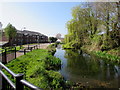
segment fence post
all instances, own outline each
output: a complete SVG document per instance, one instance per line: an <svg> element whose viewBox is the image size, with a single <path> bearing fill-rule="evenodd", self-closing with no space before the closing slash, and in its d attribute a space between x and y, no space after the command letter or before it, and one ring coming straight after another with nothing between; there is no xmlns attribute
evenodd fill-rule
<svg viewBox="0 0 120 90"><path fill-rule="evenodd" d="M34 47L29 48L31 49L32 52L32 48Z"/></svg>
<svg viewBox="0 0 120 90"><path fill-rule="evenodd" d="M2 89L4 90L6 85L6 81L2 75L2 83L1 81L2 85Z"/></svg>
<svg viewBox="0 0 120 90"><path fill-rule="evenodd" d="M38 49L38 45L36 45L36 49Z"/></svg>
<svg viewBox="0 0 120 90"><path fill-rule="evenodd" d="M4 58L3 57L2 61L5 65L7 62L7 51L5 47L5 52L2 53Z"/></svg>
<svg viewBox="0 0 120 90"><path fill-rule="evenodd" d="M22 46L20 43L20 50Z"/></svg>
<svg viewBox="0 0 120 90"><path fill-rule="evenodd" d="M15 60L16 58L16 46L15 48Z"/></svg>
<svg viewBox="0 0 120 90"><path fill-rule="evenodd" d="M23 90L24 88L23 84L19 81L22 80L24 75L25 74L18 74L15 76L16 80L16 90Z"/></svg>
<svg viewBox="0 0 120 90"><path fill-rule="evenodd" d="M39 46L37 44L37 49L39 49Z"/></svg>
<svg viewBox="0 0 120 90"><path fill-rule="evenodd" d="M28 45L28 50L29 48L29 43Z"/></svg>
<svg viewBox="0 0 120 90"><path fill-rule="evenodd" d="M26 49L24 49L24 56L26 53Z"/></svg>

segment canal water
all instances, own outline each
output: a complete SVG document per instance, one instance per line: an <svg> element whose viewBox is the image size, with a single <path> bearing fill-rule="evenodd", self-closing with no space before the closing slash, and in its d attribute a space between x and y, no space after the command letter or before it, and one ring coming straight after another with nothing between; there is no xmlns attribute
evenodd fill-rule
<svg viewBox="0 0 120 90"><path fill-rule="evenodd" d="M82 55L80 50L73 50L69 49L67 50L63 50L61 47L61 45L58 45L57 49L56 47L56 52L54 56L61 59L61 61L62 65L60 70L59 71L65 79L70 81L78 83L82 83L84 85L94 87L101 87L116 88L120 88L120 66L116 65L111 62L107 62L107 60L101 59L94 56L92 56L84 52L82 52Z"/></svg>

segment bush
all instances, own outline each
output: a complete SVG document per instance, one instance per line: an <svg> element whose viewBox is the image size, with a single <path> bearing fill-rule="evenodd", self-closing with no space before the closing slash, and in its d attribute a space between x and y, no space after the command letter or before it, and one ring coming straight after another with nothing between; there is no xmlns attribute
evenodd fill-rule
<svg viewBox="0 0 120 90"><path fill-rule="evenodd" d="M49 52L53 55L54 55L56 51L57 43L53 43L55 44L50 44L47 48L48 52Z"/></svg>
<svg viewBox="0 0 120 90"><path fill-rule="evenodd" d="M79 41L75 40L73 41L63 45L63 48L66 49L80 49L80 48L82 45Z"/></svg>
<svg viewBox="0 0 120 90"><path fill-rule="evenodd" d="M31 83L41 88L47 89L54 88L52 89L62 87L61 85L63 85L60 83L64 82L63 78L60 73L56 71L59 67L59 70L61 65L61 60L52 56L49 52L48 54L48 50L39 49L37 50L33 50L33 51L28 53L25 55L21 56L16 59L15 59L7 64L6 66L11 70L17 74L18 73L24 73L25 77L24 78ZM11 77L7 72L7 74L11 79Z"/></svg>

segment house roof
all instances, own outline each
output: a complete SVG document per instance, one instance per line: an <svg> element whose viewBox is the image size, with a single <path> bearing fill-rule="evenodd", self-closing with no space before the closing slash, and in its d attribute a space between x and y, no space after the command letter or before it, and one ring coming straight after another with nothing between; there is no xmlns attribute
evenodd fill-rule
<svg viewBox="0 0 120 90"><path fill-rule="evenodd" d="M46 36L47 38L47 36L38 32L26 30L20 31L22 30L17 30L17 33L26 34L27 36L27 34L31 35L35 35ZM4 32L4 31L3 27L1 31L0 29L0 32Z"/></svg>

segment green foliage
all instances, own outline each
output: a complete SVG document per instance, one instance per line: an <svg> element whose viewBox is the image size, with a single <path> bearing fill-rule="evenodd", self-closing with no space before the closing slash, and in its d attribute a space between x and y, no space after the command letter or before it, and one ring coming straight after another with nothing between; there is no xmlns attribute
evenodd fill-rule
<svg viewBox="0 0 120 90"><path fill-rule="evenodd" d="M81 43L75 40L76 41L73 41L63 45L64 50L65 49L68 48L71 49L69 48L74 49L80 49L81 45Z"/></svg>
<svg viewBox="0 0 120 90"><path fill-rule="evenodd" d="M60 87L63 86L64 81L62 76L61 76L59 72L51 71L52 70L46 72L49 77L48 76L49 80L48 82L49 82L51 86L49 87L54 88L59 88L59 89L64 87Z"/></svg>
<svg viewBox="0 0 120 90"><path fill-rule="evenodd" d="M25 55L21 56L16 59L11 61L11 62L6 65L9 69L16 73L24 73L25 75L24 79L25 78L28 81L37 86L45 89L55 88L59 88L61 87L62 89L62 83L63 81L64 83L63 78L59 72L53 70L58 70L55 68L60 68L61 63L60 59L53 57L49 52L48 54L48 50L39 49L37 50L33 50L33 51L28 53ZM8 75L10 76L9 73Z"/></svg>
<svg viewBox="0 0 120 90"><path fill-rule="evenodd" d="M13 39L16 35L17 31L15 27L13 26L11 25L13 24L8 24L6 28L4 29L5 31L5 35L8 37L10 45L12 46L13 43L12 42Z"/></svg>
<svg viewBox="0 0 120 90"><path fill-rule="evenodd" d="M5 35L10 39L14 38L16 36L16 32L17 32L15 27L13 26L11 25L13 24L8 24L6 28L4 29L5 31Z"/></svg>
<svg viewBox="0 0 120 90"><path fill-rule="evenodd" d="M0 53L6 52L5 51L6 48L7 55L9 53L11 53L15 51L15 47L6 47L4 48L0 48L1 52ZM19 50L24 48L25 47L16 46L16 51L20 51Z"/></svg>
<svg viewBox="0 0 120 90"><path fill-rule="evenodd" d="M103 42L103 36L101 35L94 35L94 36L91 40L92 44L96 43L97 45L101 46Z"/></svg>
<svg viewBox="0 0 120 90"><path fill-rule="evenodd" d="M57 43L53 43L55 44L50 44L47 48L48 52L50 52L53 56L56 51L55 47L56 48L57 47Z"/></svg>
<svg viewBox="0 0 120 90"><path fill-rule="evenodd" d="M103 44L101 45L101 49L102 51L107 50L113 49L113 48L117 47L117 45L114 39L113 39L109 36L105 36L105 38L103 38Z"/></svg>
<svg viewBox="0 0 120 90"><path fill-rule="evenodd" d="M65 45L63 45L63 48L73 48L75 49L83 47L87 47L88 50L93 51L107 51L115 48L120 46L120 38L118 26L117 27L118 23L117 18L119 17L118 15L118 11L116 3L104 2L106 3L87 3L74 7L73 6L72 12L72 16L73 18L66 23L67 29L68 29L68 33L69 34L65 35L65 40L64 38Z"/></svg>
<svg viewBox="0 0 120 90"><path fill-rule="evenodd" d="M49 37L49 41L52 43L57 41L57 38L53 37Z"/></svg>
<svg viewBox="0 0 120 90"><path fill-rule="evenodd" d="M113 55L109 54L108 55L106 51L102 52L103 51L97 51L93 53L96 53L94 54L102 58L107 58L109 60L120 63L120 57Z"/></svg>

